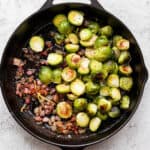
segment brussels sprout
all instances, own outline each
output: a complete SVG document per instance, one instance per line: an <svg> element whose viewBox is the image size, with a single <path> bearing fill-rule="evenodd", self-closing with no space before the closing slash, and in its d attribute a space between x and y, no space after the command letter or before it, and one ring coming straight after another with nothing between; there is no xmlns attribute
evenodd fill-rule
<svg viewBox="0 0 150 150"><path fill-rule="evenodd" d="M64 68L64 70L62 72L62 77L64 81L69 82L73 81L77 76L77 75L76 71L68 67Z"/></svg>
<svg viewBox="0 0 150 150"><path fill-rule="evenodd" d="M69 41L73 44L78 44L79 42L79 40L76 34L74 33L70 33L68 36Z"/></svg>
<svg viewBox="0 0 150 150"><path fill-rule="evenodd" d="M113 51L114 59L117 60L118 60L118 59L120 55L121 54L119 49L117 47L113 47L112 49Z"/></svg>
<svg viewBox="0 0 150 150"><path fill-rule="evenodd" d="M129 61L130 61L131 57L130 53L126 51L123 52L122 51L118 59L118 63L121 64L125 63Z"/></svg>
<svg viewBox="0 0 150 150"><path fill-rule="evenodd" d="M102 121L101 120L99 117L95 117L93 118L92 118L89 124L89 127L90 131L95 132L97 131L100 126Z"/></svg>
<svg viewBox="0 0 150 150"><path fill-rule="evenodd" d="M97 35L94 35L87 41L80 40L80 44L84 47L92 47L94 44L97 38Z"/></svg>
<svg viewBox="0 0 150 150"><path fill-rule="evenodd" d="M75 44L66 44L65 47L66 51L72 53L77 52L79 49L79 45Z"/></svg>
<svg viewBox="0 0 150 150"><path fill-rule="evenodd" d="M121 94L119 89L117 88L111 88L110 91L110 95L112 98L114 103L115 102L116 102L120 100L121 98Z"/></svg>
<svg viewBox="0 0 150 150"><path fill-rule="evenodd" d="M88 103L87 108L87 112L89 116L95 116L97 112L97 105L93 103Z"/></svg>
<svg viewBox="0 0 150 150"><path fill-rule="evenodd" d="M70 92L70 86L66 84L58 84L60 85L56 85L56 91L59 93L63 93L61 94L68 93Z"/></svg>
<svg viewBox="0 0 150 150"><path fill-rule="evenodd" d="M128 40L124 39L121 39L117 41L116 45L119 50L128 50L130 47L130 42Z"/></svg>
<svg viewBox="0 0 150 150"><path fill-rule="evenodd" d="M103 80L107 78L108 77L108 73L104 68L100 74L100 80Z"/></svg>
<svg viewBox="0 0 150 150"><path fill-rule="evenodd" d="M83 128L88 126L90 120L89 116L85 113L83 112L79 112L81 113L78 113L76 117L76 121L77 125Z"/></svg>
<svg viewBox="0 0 150 150"><path fill-rule="evenodd" d="M123 39L123 37L119 35L115 35L113 38L113 46L116 46L117 42L122 39Z"/></svg>
<svg viewBox="0 0 150 150"><path fill-rule="evenodd" d="M45 66L43 66L40 68L39 75L38 74L39 78L43 83L48 84L52 81L53 74L52 76L52 71L49 67Z"/></svg>
<svg viewBox="0 0 150 150"><path fill-rule="evenodd" d="M30 47L33 51L39 53L37 52L42 52L44 48L44 39L42 37L38 36L34 36L30 39L29 43Z"/></svg>
<svg viewBox="0 0 150 150"><path fill-rule="evenodd" d="M62 44L64 42L65 36L61 34L57 33L56 33L54 37L55 40L57 44Z"/></svg>
<svg viewBox="0 0 150 150"><path fill-rule="evenodd" d="M50 53L47 58L47 60L48 64L54 66L59 64L62 63L63 59L62 55L60 54L54 53Z"/></svg>
<svg viewBox="0 0 150 150"><path fill-rule="evenodd" d="M88 74L90 72L89 68L89 64L90 62L88 58L82 58L80 62L80 65L78 69L78 73L79 73L83 75Z"/></svg>
<svg viewBox="0 0 150 150"><path fill-rule="evenodd" d="M114 106L114 108L113 106L110 112L108 112L109 117L114 118L116 118L120 116L120 109L118 107Z"/></svg>
<svg viewBox="0 0 150 150"><path fill-rule="evenodd" d="M123 96L120 103L121 103L120 106L121 109L129 109L130 103L130 97L126 95L124 96Z"/></svg>
<svg viewBox="0 0 150 150"><path fill-rule="evenodd" d="M88 25L88 28L93 32L91 33L96 34L99 30L100 27L98 23L96 22L91 21Z"/></svg>
<svg viewBox="0 0 150 150"><path fill-rule="evenodd" d="M63 101L63 102L58 103L56 107L56 112L59 117L63 119L67 119L71 117L72 115L72 108L70 104L66 102Z"/></svg>
<svg viewBox="0 0 150 150"><path fill-rule="evenodd" d="M70 23L76 26L81 26L83 24L84 18L84 13L79 11L73 10L71 11L70 11L68 15L68 19Z"/></svg>
<svg viewBox="0 0 150 150"><path fill-rule="evenodd" d="M61 76L62 70L60 69L57 69L53 70L53 80L52 78L53 83L60 84L61 82Z"/></svg>
<svg viewBox="0 0 150 150"><path fill-rule="evenodd" d="M66 20L65 20L61 22L58 27L58 31L61 33L66 35L67 34L71 33L73 28L71 24L70 26L70 23Z"/></svg>
<svg viewBox="0 0 150 150"><path fill-rule="evenodd" d="M66 61L69 67L74 68L78 68L80 64L81 59L80 55L74 54L76 53L70 53L72 54L68 54L66 57Z"/></svg>
<svg viewBox="0 0 150 150"><path fill-rule="evenodd" d="M101 120L105 120L104 121L108 119L108 115L100 112L99 110L97 113L97 118L98 116Z"/></svg>
<svg viewBox="0 0 150 150"><path fill-rule="evenodd" d="M98 74L102 72L103 65L102 64L102 63L95 60L91 60L89 67L90 66L91 73L94 74Z"/></svg>
<svg viewBox="0 0 150 150"><path fill-rule="evenodd" d="M107 25L108 26L104 26L103 29L102 27L100 31L101 35L104 35L109 37L110 36L113 34L113 30L111 26Z"/></svg>
<svg viewBox="0 0 150 150"><path fill-rule="evenodd" d="M93 81L92 80L92 76L90 75L87 75L83 76L82 80L85 82Z"/></svg>
<svg viewBox="0 0 150 150"><path fill-rule="evenodd" d="M94 83L91 81L90 81L85 84L86 88L86 93L92 95L94 95L98 93L100 88L98 84Z"/></svg>
<svg viewBox="0 0 150 150"><path fill-rule="evenodd" d="M114 61L110 60L106 62L103 64L103 69L107 71L109 73L111 73L115 70L116 64Z"/></svg>
<svg viewBox="0 0 150 150"><path fill-rule="evenodd" d="M90 29L86 28L85 28L81 30L79 34L81 40L86 41L90 39L91 39L92 35L92 33Z"/></svg>
<svg viewBox="0 0 150 150"><path fill-rule="evenodd" d="M75 110L80 111L84 111L86 109L87 105L87 99L83 98L77 98L79 99L75 99L74 104L73 103Z"/></svg>
<svg viewBox="0 0 150 150"><path fill-rule="evenodd" d="M107 85L111 87L119 87L119 78L117 74L110 74L107 79Z"/></svg>
<svg viewBox="0 0 150 150"><path fill-rule="evenodd" d="M106 36L100 36L100 38L99 36L95 42L94 47L94 48L98 48L102 46L107 46L109 43L109 41Z"/></svg>
<svg viewBox="0 0 150 150"><path fill-rule="evenodd" d="M114 64L114 69L112 73L114 74L118 74L119 68L117 63Z"/></svg>
<svg viewBox="0 0 150 150"><path fill-rule="evenodd" d="M72 82L70 86L71 86L71 92L76 95L79 96L85 93L85 85L80 79L76 79L76 80Z"/></svg>
<svg viewBox="0 0 150 150"><path fill-rule="evenodd" d="M126 91L130 91L133 85L133 79L130 77L121 77L120 80L120 88Z"/></svg>
<svg viewBox="0 0 150 150"><path fill-rule="evenodd" d="M63 14L59 14L55 16L53 20L53 24L57 27L59 27L59 26L62 21L66 21L67 19L67 17Z"/></svg>
<svg viewBox="0 0 150 150"><path fill-rule="evenodd" d="M101 47L95 50L95 54L94 58L97 60L102 62L107 60L111 58L112 56L112 49L108 46L105 46Z"/></svg>
<svg viewBox="0 0 150 150"><path fill-rule="evenodd" d="M103 96L109 96L110 92L110 88L107 86L102 86L100 89L100 95Z"/></svg>
<svg viewBox="0 0 150 150"><path fill-rule="evenodd" d="M73 101L79 97L71 93L66 95L68 96L67 97L68 99Z"/></svg>
<svg viewBox="0 0 150 150"><path fill-rule="evenodd" d="M119 66L119 72L124 75L130 75L133 71L131 66L129 65L123 65Z"/></svg>
<svg viewBox="0 0 150 150"><path fill-rule="evenodd" d="M112 106L111 102L104 98L98 98L96 101L98 108L102 113L110 111Z"/></svg>
<svg viewBox="0 0 150 150"><path fill-rule="evenodd" d="M90 59L94 59L95 55L95 50L94 49L86 48L85 52L85 56Z"/></svg>

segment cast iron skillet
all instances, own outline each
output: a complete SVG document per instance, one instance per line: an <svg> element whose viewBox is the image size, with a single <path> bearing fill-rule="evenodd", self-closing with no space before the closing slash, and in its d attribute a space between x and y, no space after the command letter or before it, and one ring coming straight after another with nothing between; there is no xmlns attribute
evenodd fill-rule
<svg viewBox="0 0 150 150"><path fill-rule="evenodd" d="M119 131L122 127L126 125L135 112L141 100L145 84L148 78L148 73L144 63L143 57L140 49L134 37L127 27L118 19L113 15L105 10L103 8L96 0L91 0L92 5L77 3L70 3L55 5L52 4L52 0L47 0L44 6L37 12L25 20L16 30L12 35L8 42L3 54L1 62L0 73L0 83L3 96L7 106L10 112L16 121L28 132L35 137L47 143L55 145L60 147L65 150L66 149L82 149L87 146L100 142L110 137ZM131 64L134 70L133 79L134 77L134 86L130 94L131 98L131 108L127 111L122 113L121 117L115 120L108 120L104 126L102 126L98 133L88 133L84 135L77 136L75 135L70 138L68 136L60 135L53 133L48 129L35 124L32 116L27 113L20 113L21 100L18 99L15 94L15 88L14 79L16 68L12 65L12 61L13 57L21 57L22 52L21 50L25 45L27 41L34 33L41 32L47 32L51 27L50 22L52 18L53 18L55 14L68 12L71 9L77 9L83 11L90 16L98 17L101 20L108 24L112 25L116 33L121 34L125 37L131 41L131 50L130 50L133 60L132 58Z"/></svg>

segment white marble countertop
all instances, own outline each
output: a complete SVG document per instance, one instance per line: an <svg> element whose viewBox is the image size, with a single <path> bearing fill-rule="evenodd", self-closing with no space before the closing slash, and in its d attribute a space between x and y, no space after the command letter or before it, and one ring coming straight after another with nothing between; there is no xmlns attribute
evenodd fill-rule
<svg viewBox="0 0 150 150"><path fill-rule="evenodd" d="M93 146L86 148L86 150L139 150L148 149L150 146L150 102L149 98L150 94L150 83L148 80L144 93L142 101L139 108L134 116L128 124L117 134L108 140L100 144L93 145ZM150 71L150 0L100 0L103 7L111 12L123 21L131 30L137 39L141 47L148 70ZM0 94L0 149L3 150L58 150L59 148L43 143L34 138L24 131L14 120L9 113ZM28 16L37 10L41 7L45 0L0 0L0 57L11 34L18 25Z"/></svg>

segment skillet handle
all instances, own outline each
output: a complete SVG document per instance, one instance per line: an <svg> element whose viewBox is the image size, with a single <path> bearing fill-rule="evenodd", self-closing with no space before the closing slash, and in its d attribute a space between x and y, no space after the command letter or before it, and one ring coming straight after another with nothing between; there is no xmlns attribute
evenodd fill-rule
<svg viewBox="0 0 150 150"><path fill-rule="evenodd" d="M53 5L54 0L47 0L41 8L40 11L41 11L53 6L54 4ZM91 5L94 7L98 8L99 9L104 9L100 3L99 4L98 0L89 0L91 1ZM70 1L66 1L67 3Z"/></svg>

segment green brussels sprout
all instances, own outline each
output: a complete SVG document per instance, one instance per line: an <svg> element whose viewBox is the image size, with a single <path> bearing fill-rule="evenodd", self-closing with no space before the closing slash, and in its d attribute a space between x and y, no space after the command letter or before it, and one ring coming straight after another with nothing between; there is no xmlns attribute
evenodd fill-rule
<svg viewBox="0 0 150 150"><path fill-rule="evenodd" d="M106 86L102 86L100 89L100 95L103 96L109 96L110 94L110 87Z"/></svg>
<svg viewBox="0 0 150 150"><path fill-rule="evenodd" d="M115 35L113 38L113 46L116 46L118 41L122 39L123 39L123 37L119 35Z"/></svg>
<svg viewBox="0 0 150 150"><path fill-rule="evenodd" d="M85 113L83 112L81 112L77 114L76 118L76 122L78 126L84 128L88 126L90 120L89 116Z"/></svg>
<svg viewBox="0 0 150 150"><path fill-rule="evenodd" d="M114 74L118 74L119 68L118 64L116 62L114 65L114 69L112 73Z"/></svg>
<svg viewBox="0 0 150 150"><path fill-rule="evenodd" d="M71 117L72 115L72 108L70 104L64 101L59 103L58 103L56 107L56 112L59 117L63 119L67 119Z"/></svg>
<svg viewBox="0 0 150 150"><path fill-rule="evenodd" d="M113 32L113 30L111 26L107 25L107 26L102 27L100 31L101 35L104 35L110 37L108 36L112 36Z"/></svg>
<svg viewBox="0 0 150 150"><path fill-rule="evenodd" d="M79 36L82 41L86 41L91 39L92 35L92 31L89 29L87 28L85 28L81 30L79 34Z"/></svg>
<svg viewBox="0 0 150 150"><path fill-rule="evenodd" d="M128 51L124 51L123 53L122 51L118 59L118 63L121 64L125 63L130 61L131 57L130 53Z"/></svg>
<svg viewBox="0 0 150 150"><path fill-rule="evenodd" d="M65 47L66 51L70 53L74 53L78 51L79 49L79 45L75 44L66 44Z"/></svg>
<svg viewBox="0 0 150 150"><path fill-rule="evenodd" d="M89 116L95 116L97 112L97 108L98 109L96 104L92 103L88 103L87 108L87 112Z"/></svg>
<svg viewBox="0 0 150 150"><path fill-rule="evenodd" d="M47 60L48 64L54 66L59 64L63 62L63 58L61 54L54 53L50 53L47 58Z"/></svg>
<svg viewBox="0 0 150 150"><path fill-rule="evenodd" d="M101 120L99 117L96 117L92 118L89 124L89 128L91 132L96 132L100 126L102 121Z"/></svg>
<svg viewBox="0 0 150 150"><path fill-rule="evenodd" d="M76 80L72 82L70 86L71 88L71 92L76 95L79 96L85 93L85 85L80 79L76 79Z"/></svg>
<svg viewBox="0 0 150 150"><path fill-rule="evenodd" d="M81 58L80 65L78 69L78 73L82 75L85 75L89 73L90 72L89 68L89 64L90 62L88 58L83 58L85 57Z"/></svg>
<svg viewBox="0 0 150 150"><path fill-rule="evenodd" d="M108 116L105 112L105 114L100 112L99 110L97 113L97 118L98 116L101 120L105 120L104 121L108 119Z"/></svg>
<svg viewBox="0 0 150 150"><path fill-rule="evenodd" d="M70 82L74 80L77 76L77 75L76 71L68 67L67 67L63 69L62 74L62 79L67 82Z"/></svg>
<svg viewBox="0 0 150 150"><path fill-rule="evenodd" d="M67 19L67 17L63 14L59 14L55 16L53 20L53 24L57 27L59 27L59 26L62 21L66 21Z"/></svg>
<svg viewBox="0 0 150 150"><path fill-rule="evenodd" d="M92 47L94 44L97 38L97 35L94 35L87 41L80 40L80 44L84 47Z"/></svg>
<svg viewBox="0 0 150 150"><path fill-rule="evenodd" d="M94 59L95 55L95 50L94 49L86 48L85 52L85 56L90 59Z"/></svg>
<svg viewBox="0 0 150 150"><path fill-rule="evenodd" d="M68 36L69 41L73 44L78 44L79 42L79 40L76 34L74 33L70 33Z"/></svg>
<svg viewBox="0 0 150 150"><path fill-rule="evenodd" d="M124 39L121 39L117 41L116 45L119 50L128 50L130 47L130 42L128 40Z"/></svg>
<svg viewBox="0 0 150 150"><path fill-rule="evenodd" d="M54 37L56 43L58 44L62 44L64 42L65 36L62 34L56 33Z"/></svg>
<svg viewBox="0 0 150 150"><path fill-rule="evenodd" d="M124 110L129 109L130 103L130 97L126 95L124 96L123 96L120 103L120 108L122 109L126 109Z"/></svg>
<svg viewBox="0 0 150 150"><path fill-rule="evenodd" d="M131 74L132 74L133 71L131 66L129 65L122 65L120 66L119 67L119 72L124 75L128 75L127 76Z"/></svg>
<svg viewBox="0 0 150 150"><path fill-rule="evenodd" d="M87 82L85 85L86 89L86 93L91 95L95 95L96 94L99 92L100 86L98 84L94 83L91 81Z"/></svg>
<svg viewBox="0 0 150 150"><path fill-rule="evenodd" d="M103 64L103 69L105 70L109 73L115 72L114 71L116 68L116 63L114 61L110 60L106 62Z"/></svg>
<svg viewBox="0 0 150 150"><path fill-rule="evenodd" d="M116 118L120 116L120 109L118 107L114 106L114 108L113 106L110 112L108 112L109 117L114 118Z"/></svg>
<svg viewBox="0 0 150 150"><path fill-rule="evenodd" d="M94 48L98 48L103 46L107 46L109 43L109 41L106 36L101 36L97 38L94 45Z"/></svg>
<svg viewBox="0 0 150 150"><path fill-rule="evenodd" d="M53 74L51 69L50 68L46 66L43 66L40 68L39 75L38 74L39 78L41 81L42 82L46 84L49 84L52 80L53 75L51 74Z"/></svg>
<svg viewBox="0 0 150 150"><path fill-rule="evenodd" d="M29 43L30 47L33 51L39 53L37 52L42 52L44 48L44 39L42 37L38 36L34 36L30 39Z"/></svg>
<svg viewBox="0 0 150 150"><path fill-rule="evenodd" d="M91 60L89 67L90 66L91 73L94 74L98 74L102 72L103 65L102 64L102 63L95 60Z"/></svg>
<svg viewBox="0 0 150 150"><path fill-rule="evenodd" d="M95 50L95 54L94 58L99 61L104 62L102 61L106 61L112 57L112 49L108 46L105 46L101 47Z"/></svg>
<svg viewBox="0 0 150 150"><path fill-rule="evenodd" d="M119 87L119 76L116 74L110 74L107 79L107 85L110 87L117 87L115 88Z"/></svg>
<svg viewBox="0 0 150 150"><path fill-rule="evenodd" d="M91 33L96 34L99 30L100 27L98 23L96 22L91 21L88 25L88 28L93 32Z"/></svg>
<svg viewBox="0 0 150 150"><path fill-rule="evenodd" d="M103 80L107 78L108 77L108 73L104 68L100 74L100 80Z"/></svg>
<svg viewBox="0 0 150 150"><path fill-rule="evenodd" d="M86 109L88 102L87 104L87 99L83 98L77 98L76 100L75 98L74 105L73 103L75 110L80 111L84 111Z"/></svg>
<svg viewBox="0 0 150 150"><path fill-rule="evenodd" d="M133 85L133 79L130 77L121 77L120 80L120 88L126 91L130 91Z"/></svg>
<svg viewBox="0 0 150 150"><path fill-rule="evenodd" d="M70 53L72 54L68 54L66 57L66 61L69 67L74 68L78 68L80 64L81 59L80 55L74 54L76 53Z"/></svg>
<svg viewBox="0 0 150 150"><path fill-rule="evenodd" d="M72 10L68 13L68 19L70 23L76 26L81 26L83 24L84 18L84 13L80 11Z"/></svg>
<svg viewBox="0 0 150 150"><path fill-rule="evenodd" d="M62 70L60 69L54 69L52 73L53 73L53 80L52 78L53 83L60 84L61 82L61 76Z"/></svg>
<svg viewBox="0 0 150 150"><path fill-rule="evenodd" d="M68 99L73 101L79 97L71 93L70 93L66 95L68 96L67 97Z"/></svg>
<svg viewBox="0 0 150 150"><path fill-rule="evenodd" d="M113 102L117 102L120 101L121 97L121 94L119 89L117 88L111 88L110 91L110 96L112 97L113 101Z"/></svg>
<svg viewBox="0 0 150 150"><path fill-rule="evenodd" d="M113 47L112 49L113 51L114 59L117 60L119 59L120 54L121 54L119 49L117 47Z"/></svg>
<svg viewBox="0 0 150 150"><path fill-rule="evenodd" d="M70 86L66 84L60 84L56 85L56 90L57 92L62 94L67 93L71 92L70 91Z"/></svg>
<svg viewBox="0 0 150 150"><path fill-rule="evenodd" d="M85 82L93 81L92 80L92 76L90 75L87 75L83 76L82 80Z"/></svg>

